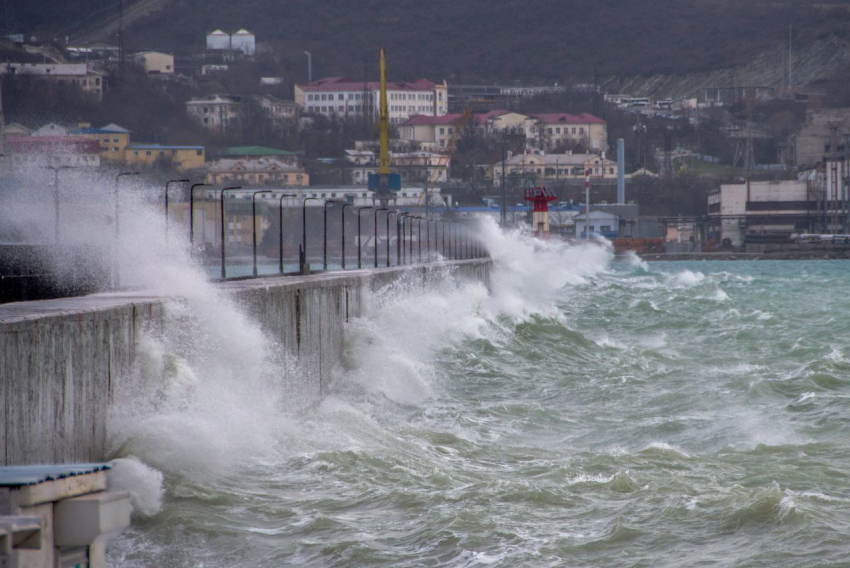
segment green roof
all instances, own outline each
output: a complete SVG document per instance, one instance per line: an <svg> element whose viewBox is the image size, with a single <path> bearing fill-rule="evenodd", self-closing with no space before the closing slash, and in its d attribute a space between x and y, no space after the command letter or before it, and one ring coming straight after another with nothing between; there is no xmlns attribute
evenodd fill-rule
<svg viewBox="0 0 850 568"><path fill-rule="evenodd" d="M298 155L301 153L282 150L261 146L243 146L241 147L231 147L226 149L224 154L230 156L287 156Z"/></svg>

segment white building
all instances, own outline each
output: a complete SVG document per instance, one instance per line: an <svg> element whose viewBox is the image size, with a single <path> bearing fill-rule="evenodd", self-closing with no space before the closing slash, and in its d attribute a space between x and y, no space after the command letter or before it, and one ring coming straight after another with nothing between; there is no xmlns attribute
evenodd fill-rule
<svg viewBox="0 0 850 568"><path fill-rule="evenodd" d="M591 178L595 179L602 178L613 179L617 177L617 163L607 159L604 154L580 153L552 154L537 150L515 155L509 155L505 163L505 173L507 177L514 176L533 175L539 183L566 180L584 179L589 169ZM492 177L495 186L501 187L502 165L501 161L492 165Z"/></svg>
<svg viewBox="0 0 850 568"><path fill-rule="evenodd" d="M616 238L619 232L619 217L615 214L604 211L597 211L593 210L591 205L589 227L591 235L600 235L609 238ZM575 231L576 237L586 237L587 214L574 215Z"/></svg>
<svg viewBox="0 0 850 568"><path fill-rule="evenodd" d="M729 239L731 244L737 246L742 244L747 233L781 233L808 232L814 229L821 230L817 226L826 216L821 214L816 194L810 189L808 180L791 180L787 181L752 181L734 184L723 184L708 195L708 208L709 218L715 239L721 242ZM837 226L830 229L837 230Z"/></svg>
<svg viewBox="0 0 850 568"><path fill-rule="evenodd" d="M441 183L447 181L450 164L450 159L443 154L420 151L415 152L390 152L390 166L393 172L400 174L403 184L424 183L426 174L430 183ZM374 151L368 150L354 150L346 150L346 160L352 164L349 170L351 183L359 185L368 183L369 174L378 174L378 159Z"/></svg>
<svg viewBox="0 0 850 568"><path fill-rule="evenodd" d="M46 80L61 84L77 85L80 89L98 99L102 99L103 85L103 74L94 70L87 63L77 64L42 64L20 63L0 63L0 74L31 76L42 80Z"/></svg>
<svg viewBox="0 0 850 568"><path fill-rule="evenodd" d="M295 85L295 102L307 112L329 116L349 117L362 116L365 111L376 117L379 113L379 83L375 82L366 83L343 77L335 77L322 79L306 85ZM399 124L416 115L439 116L445 115L448 111L447 83L437 84L421 79L413 82L387 82L387 91L390 123Z"/></svg>
<svg viewBox="0 0 850 568"><path fill-rule="evenodd" d="M141 66L149 75L174 75L174 56L166 53L151 51L134 54L133 58L137 65Z"/></svg>

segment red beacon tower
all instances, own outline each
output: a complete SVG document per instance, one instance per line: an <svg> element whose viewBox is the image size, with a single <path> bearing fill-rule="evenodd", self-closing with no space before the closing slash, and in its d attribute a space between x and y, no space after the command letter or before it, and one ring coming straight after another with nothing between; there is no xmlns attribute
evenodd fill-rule
<svg viewBox="0 0 850 568"><path fill-rule="evenodd" d="M533 214L532 219L533 235L539 238L548 239L550 234L549 216L548 207L549 202L555 201L556 197L553 192L542 186L530 188L524 189L524 200L533 202Z"/></svg>

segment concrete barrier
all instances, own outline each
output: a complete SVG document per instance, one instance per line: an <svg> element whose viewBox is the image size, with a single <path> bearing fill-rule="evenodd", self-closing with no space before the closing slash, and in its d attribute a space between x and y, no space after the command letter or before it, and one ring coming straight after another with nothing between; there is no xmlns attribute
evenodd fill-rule
<svg viewBox="0 0 850 568"><path fill-rule="evenodd" d="M74 298L0 305L0 465L88 462L102 461L106 456L106 417L117 383L129 377L136 359L137 337L146 326L162 327L168 298L132 293L113 293ZM344 321L363 315L365 292L381 288L403 277L425 280L444 278L448 271L489 284L491 260L466 260L438 264L351 271L281 278L275 277L225 282L218 284L241 302L256 321L298 359L299 374L320 396L324 384L342 355Z"/></svg>

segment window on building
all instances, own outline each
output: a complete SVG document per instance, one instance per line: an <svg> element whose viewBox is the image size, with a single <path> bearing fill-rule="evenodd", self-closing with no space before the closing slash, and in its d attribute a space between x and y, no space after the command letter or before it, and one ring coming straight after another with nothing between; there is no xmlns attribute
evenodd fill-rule
<svg viewBox="0 0 850 568"><path fill-rule="evenodd" d="M344 100L344 94L340 94L342 93L338 94L338 100Z"/></svg>
<svg viewBox="0 0 850 568"><path fill-rule="evenodd" d="M584 134L584 128L579 128L579 134Z"/></svg>
<svg viewBox="0 0 850 568"><path fill-rule="evenodd" d="M614 168L609 168L609 174L614 174Z"/></svg>
<svg viewBox="0 0 850 568"><path fill-rule="evenodd" d="M203 150L196 150L196 155L198 156L202 156L203 154Z"/></svg>
<svg viewBox="0 0 850 568"><path fill-rule="evenodd" d="M552 134L553 132L553 130L550 126L547 130L548 134Z"/></svg>
<svg viewBox="0 0 850 568"><path fill-rule="evenodd" d="M600 232L611 232L612 229L610 225L601 225L600 228Z"/></svg>
<svg viewBox="0 0 850 568"><path fill-rule="evenodd" d="M152 152L150 151L146 151L146 155L149 156L153 155L152 154Z"/></svg>

